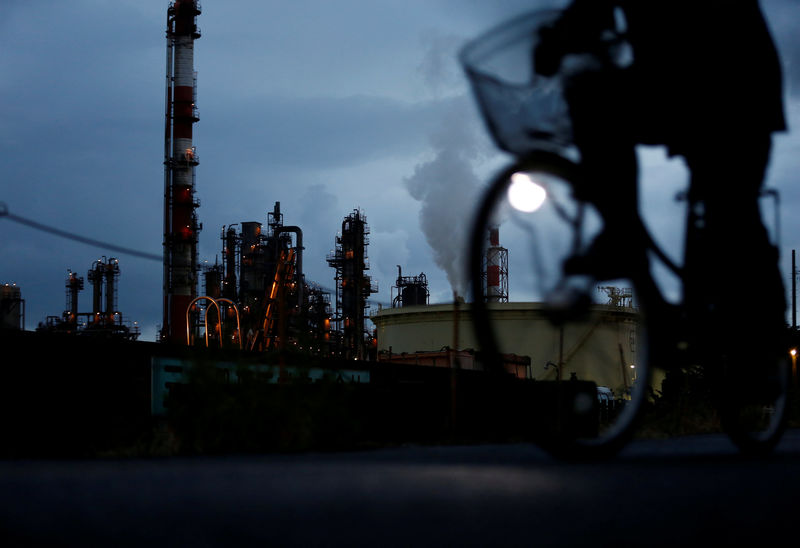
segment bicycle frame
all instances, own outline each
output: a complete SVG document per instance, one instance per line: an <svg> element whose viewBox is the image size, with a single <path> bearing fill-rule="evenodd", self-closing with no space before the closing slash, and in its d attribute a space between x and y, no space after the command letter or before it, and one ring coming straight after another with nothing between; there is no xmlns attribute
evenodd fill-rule
<svg viewBox="0 0 800 548"><path fill-rule="evenodd" d="M743 167L727 158L731 151L719 146L710 153L706 146L689 158L694 196L687 193L687 214L683 266L678 266L666 255L648 231L638 210L627 230L627 244L636 246L635 266L622 266L621 278L635 286L644 322L650 322L651 347L646 356L664 369L676 369L688 364L699 364L708 369L720 385L720 411L726 432L744 452L767 452L779 441L785 422L787 382L785 360L777 355L775 320L777 316L777 291L768 274L752 276L770 286L770 304L765 307L751 306L749 310L766 310L758 333L767 333L764 356L759 353L759 343L745 340L750 336L742 325L754 320L738 310L725 292L734 287L731 282L717 283L711 271L725 259L712 247L725 237L718 226L736 226L724 212L726 198L716 180L724 164L726 180L743 179L743 191L751 192L758 182L760 162L768 159L770 142L756 139L742 144L737 153L755 158ZM558 10L526 13L487 32L462 48L460 58L488 130L497 145L519 159L495 178L479 206L470 241L469 273L473 282L473 322L485 356L485 368L499 372L498 343L481 290L482 249L485 229L511 174L536 165L577 187L588 188L586 168L578 163L581 156L572 117L575 96L568 102L571 79L594 66L625 68L624 41L624 25L617 24L612 41L597 43L597 49L561 65L560 70L538 70L534 64L543 61L533 54L541 44L542 30L560 18ZM754 403L774 410L764 429L749 429L739 411L746 406L732 401L723 391L750 373L746 359L733 348L716 348L725 339L730 321L738 321L734 334L746 354L761 366L754 375L764 388ZM583 456L609 455L619 449L631 436L635 413L601 443L560 440L550 448L556 453ZM653 256L678 278L682 290L678 305L670 303L653 277L649 256ZM550 313L550 324L571 321L592 301L563 299ZM753 226L752 194L738 200L749 221L741 226ZM701 210L713 201L716 220L706 228ZM768 258L760 231L756 246L749 249L761 259ZM696 189L703 186L716 193L711 200L700 200ZM603 131L594 137L581 136L583 148L595 139L610 138ZM607 129L610 118L598 118L590 127ZM568 227L577 242L580 219ZM643 402L643 389L632 403L636 410ZM776 222L778 226L778 195L773 191L765 192L775 198ZM578 259L583 251L575 243L570 250ZM734 231L746 241L748 228ZM593 98L598 90L588 85ZM559 241L562 250L569 245ZM650 380L639 376L643 384Z"/></svg>
<svg viewBox="0 0 800 548"><path fill-rule="evenodd" d="M775 388L774 420L770 419L764 432L751 433L742 426L739 412L742 405L726 397L725 391L729 386L730 372L716 363L719 353L714 345L724 333L723 327L717 327L705 341L696 326L710 329L710 322L720 320L714 317L713 303L702 299L691 300L685 293L678 304L669 303L654 280L649 267L627 273L637 292L639 308L642 312L650 345L644 351L652 364L641 372L638 380L642 387L649 386L652 365L664 371L675 370L688 365L701 365L722 388L718 393L717 403L728 434L745 452L765 453L777 443L785 426L786 394L788 381L785 377L785 369L770 370L769 377ZM557 154L546 151L536 151L503 170L495 177L478 209L470 240L471 248L469 270L472 281L473 321L480 342L486 370L501 374L497 336L486 304L483 299L481 279L483 264L482 257L487 223L514 173L534 168L553 174L571 183L580 182L583 175L581 166ZM580 442L573 439L538 440L544 447L558 456L572 458L593 458L613 455L632 438L639 416L638 410L647 398L646 389L635 390L630 403L632 413L614 426L605 440ZM682 287L700 270L707 269L707 263L676 265L667 257L650 234L637 210L633 229L641 236L633 239L654 255L670 270L677 275ZM695 203L688 201L687 237L696 237L702 230L702 223L697 223ZM569 322L571 313L580 314L581 310L567 311L562 319L550 318L551 322ZM569 230L579 230L579 219Z"/></svg>

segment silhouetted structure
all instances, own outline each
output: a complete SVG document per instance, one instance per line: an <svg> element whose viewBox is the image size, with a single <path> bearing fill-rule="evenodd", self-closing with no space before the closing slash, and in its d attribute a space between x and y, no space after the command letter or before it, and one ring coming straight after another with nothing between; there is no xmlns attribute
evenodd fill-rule
<svg viewBox="0 0 800 548"><path fill-rule="evenodd" d="M207 268L205 272L205 295L198 300L200 316L193 323L194 332L199 332L201 316L203 326L213 337L221 333L224 339L238 343L241 338L243 348L262 351L276 349L292 348L315 354L326 354L329 350L330 310L328 294L318 288L307 288L303 273L303 233L299 226L285 226L279 202L275 202L273 210L267 214L266 230L262 222L243 222L223 227L221 237L223 242L222 263ZM222 316L224 325L218 325L217 306Z"/></svg>
<svg viewBox="0 0 800 548"><path fill-rule="evenodd" d="M195 210L200 204L195 198L195 168L200 161L192 141L192 127L199 119L196 104L196 74L193 67L194 51L194 40L201 36L195 20L201 10L197 0L177 0L169 5L167 16L167 32L166 102L164 163L165 169L164 196L164 229L163 318L161 340L180 344L186 337L186 312L196 294L198 265L197 256L198 235L200 228Z"/></svg>
<svg viewBox="0 0 800 548"><path fill-rule="evenodd" d="M344 219L340 236L336 237L336 248L327 258L328 264L336 270L336 310L335 321L337 325L337 331L341 332L342 344L345 358L365 359L367 355L365 325L367 301L369 295L377 291L377 287L372 285L371 278L365 273L369 268L367 252L369 229L364 215L357 209Z"/></svg>
<svg viewBox="0 0 800 548"><path fill-rule="evenodd" d="M140 333L138 325L134 322L133 326L126 325L122 313L117 306L117 295L118 279L120 274L119 261L115 258L104 257L95 261L87 274L92 287L92 312L79 312L79 294L84 288L84 279L69 269L65 280L66 306L61 316L48 316L44 324L40 324L36 331L46 331L132 340L136 340Z"/></svg>
<svg viewBox="0 0 800 548"><path fill-rule="evenodd" d="M487 302L509 302L508 274L508 250L499 244L499 228L495 226L489 228L488 238L488 242L484 272L485 272L485 290L484 294L486 298Z"/></svg>
<svg viewBox="0 0 800 548"><path fill-rule="evenodd" d="M0 286L0 329L11 329L20 330L24 329L24 309L25 301L21 297L21 289L15 284L9 284L7 283Z"/></svg>
<svg viewBox="0 0 800 548"><path fill-rule="evenodd" d="M423 272L416 276L402 276L402 271L400 265L398 265L398 277L391 291L397 290L397 295L392 298L392 308L411 306L427 305L429 301L429 292L427 278Z"/></svg>

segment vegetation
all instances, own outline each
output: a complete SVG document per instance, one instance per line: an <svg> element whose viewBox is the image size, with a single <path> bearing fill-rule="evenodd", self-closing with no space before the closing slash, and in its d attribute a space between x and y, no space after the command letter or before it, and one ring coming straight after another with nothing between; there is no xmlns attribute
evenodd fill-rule
<svg viewBox="0 0 800 548"><path fill-rule="evenodd" d="M712 390L702 368L698 367L669 370L660 390L654 390L643 411L642 424L637 433L641 438L665 438L685 435L721 432L719 419L712 397Z"/></svg>
<svg viewBox="0 0 800 548"><path fill-rule="evenodd" d="M313 383L305 376L282 380L266 378L243 366L238 369L236 382L220 376L220 370L208 363L198 363L191 372L188 384L174 387L167 401L169 427L173 437L172 449L181 454L200 454L302 451L312 449L334 450L353 447L362 427L361 420L356 411L361 390L359 385L340 383L334 379Z"/></svg>
<svg viewBox="0 0 800 548"><path fill-rule="evenodd" d="M716 406L714 402L712 382L700 367L677 369L668 372L660 390L653 391L643 413L641 426L638 432L639 437L648 438L664 438L687 435L713 433L722 431ZM797 380L793 379L789 393L788 428L800 428L800 405Z"/></svg>

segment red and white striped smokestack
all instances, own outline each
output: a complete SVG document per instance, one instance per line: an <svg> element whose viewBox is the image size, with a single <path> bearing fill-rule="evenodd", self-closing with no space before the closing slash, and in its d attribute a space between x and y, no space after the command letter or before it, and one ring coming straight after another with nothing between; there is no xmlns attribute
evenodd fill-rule
<svg viewBox="0 0 800 548"><path fill-rule="evenodd" d="M196 296L197 276L197 246L199 227L195 210L198 205L194 198L195 186L195 167L199 162L192 140L192 126L198 119L195 103L196 93L196 77L193 64L194 54L194 40L200 36L195 19L201 11L198 0L177 0L169 5L167 16L167 51L165 149L165 208L164 231L164 315L162 329L162 340L179 343L186 339L186 312L189 305Z"/></svg>
<svg viewBox="0 0 800 548"><path fill-rule="evenodd" d="M496 251L499 246L499 227L490 227L488 237L489 241L489 245L487 249L487 268L486 272L487 280L487 287L486 294L488 302L497 302L500 289L500 269L499 258Z"/></svg>
<svg viewBox="0 0 800 548"><path fill-rule="evenodd" d="M499 228L496 226L490 226L488 232L488 244L486 254L486 298L487 302L508 302L508 251L499 244Z"/></svg>

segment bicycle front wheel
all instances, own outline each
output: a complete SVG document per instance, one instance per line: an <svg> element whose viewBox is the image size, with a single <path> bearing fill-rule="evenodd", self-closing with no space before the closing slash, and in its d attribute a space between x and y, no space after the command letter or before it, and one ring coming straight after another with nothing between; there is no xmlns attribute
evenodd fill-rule
<svg viewBox="0 0 800 548"><path fill-rule="evenodd" d="M472 228L469 264L472 287L473 321L485 369L525 376L528 388L524 410L530 438L555 456L567 458L597 458L616 454L633 435L640 409L646 400L649 378L646 326L643 309L637 301L634 281L631 276L601 281L590 275L565 275L562 266L567 258L584 253L594 237L603 229L601 217L590 205L575 199L572 190L579 174L578 166L562 157L542 151L499 173L484 195ZM520 363L526 366L524 375L520 374Z"/></svg>

